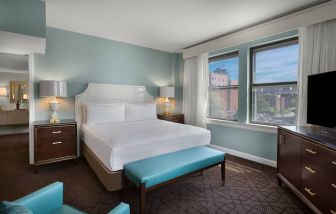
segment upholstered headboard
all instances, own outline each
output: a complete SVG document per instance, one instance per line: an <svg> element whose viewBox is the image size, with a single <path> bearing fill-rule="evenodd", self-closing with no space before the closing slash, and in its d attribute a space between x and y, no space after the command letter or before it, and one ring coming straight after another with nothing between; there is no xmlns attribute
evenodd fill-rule
<svg viewBox="0 0 336 214"><path fill-rule="evenodd" d="M80 140L79 134L83 119L83 111L82 113L84 103L100 103L104 104L113 103L140 103L153 102L154 98L147 92L145 86L125 85L106 84L96 83L89 83L87 89L82 93L75 96L75 118L77 122L78 132L78 140Z"/></svg>

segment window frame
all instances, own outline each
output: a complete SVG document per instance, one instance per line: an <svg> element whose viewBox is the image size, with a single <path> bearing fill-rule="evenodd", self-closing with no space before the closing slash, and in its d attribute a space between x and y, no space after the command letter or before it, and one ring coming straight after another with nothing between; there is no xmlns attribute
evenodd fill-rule
<svg viewBox="0 0 336 214"><path fill-rule="evenodd" d="M298 36L297 36L277 41L251 47L249 52L250 66L249 71L250 69L249 76L250 74L249 83L249 113L248 120L249 118L249 123L254 124L272 126L289 125L287 124L281 124L273 123L261 122L254 120L253 119L253 98L252 100L253 94L253 89L258 87L277 86L286 86L290 87L293 86L297 87L298 81L279 82L263 83L254 83L255 77L254 71L255 59L255 55L256 51L254 50L261 50L261 51L273 49L279 47L283 47L292 44L299 44L299 40ZM297 120L297 115L296 113L295 124ZM297 107L296 105L296 109L297 111Z"/></svg>
<svg viewBox="0 0 336 214"><path fill-rule="evenodd" d="M235 51L232 51L209 57L208 60L208 65L209 67L209 63L216 61L222 60L235 57L238 57L238 83L237 85L221 86L216 87L216 89L222 89L226 90L233 89L237 89L238 93L237 97L238 101L238 110L239 108L239 74L240 70L239 61L240 61L239 56L239 51L237 50L233 50ZM210 107L209 109L210 101L210 96L208 96L207 107L208 105L207 112L207 116L205 116L209 119L214 119L218 120L229 121L238 122L238 118L236 119L224 118L210 117ZM208 86L208 95L212 87L211 86L211 80L209 77ZM209 70L208 72L208 76L210 74Z"/></svg>

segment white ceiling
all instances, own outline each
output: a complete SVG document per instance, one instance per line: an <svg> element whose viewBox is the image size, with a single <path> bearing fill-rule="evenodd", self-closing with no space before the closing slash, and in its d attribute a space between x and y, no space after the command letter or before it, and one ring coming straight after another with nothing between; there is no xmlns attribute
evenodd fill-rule
<svg viewBox="0 0 336 214"><path fill-rule="evenodd" d="M208 0L46 0L46 16L47 26L63 29L118 41L170 52L179 52L184 48L205 41L270 19L315 4L323 2L325 0Z"/></svg>

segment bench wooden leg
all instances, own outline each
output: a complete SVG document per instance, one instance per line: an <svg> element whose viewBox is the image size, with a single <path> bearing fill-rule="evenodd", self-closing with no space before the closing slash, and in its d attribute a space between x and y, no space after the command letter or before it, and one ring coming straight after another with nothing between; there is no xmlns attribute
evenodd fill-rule
<svg viewBox="0 0 336 214"><path fill-rule="evenodd" d="M225 184L225 157L224 155L224 159L221 164L221 174L222 186L226 185Z"/></svg>
<svg viewBox="0 0 336 214"><path fill-rule="evenodd" d="M140 214L144 214L145 212L145 185L146 184L142 183L140 185Z"/></svg>

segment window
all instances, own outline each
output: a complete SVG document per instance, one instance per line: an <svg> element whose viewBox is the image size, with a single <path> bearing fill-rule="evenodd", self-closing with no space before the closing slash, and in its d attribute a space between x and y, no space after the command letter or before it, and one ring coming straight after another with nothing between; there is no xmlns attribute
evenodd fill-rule
<svg viewBox="0 0 336 214"><path fill-rule="evenodd" d="M288 40L262 46L256 47L251 49L252 76L251 81L251 122L264 124L277 125L294 125L296 120L297 92L297 81L299 58L299 48L297 38Z"/></svg>
<svg viewBox="0 0 336 214"><path fill-rule="evenodd" d="M239 61L238 52L234 52L226 54L209 58L209 106L208 117L211 118L231 120L237 120L238 102L238 81Z"/></svg>

